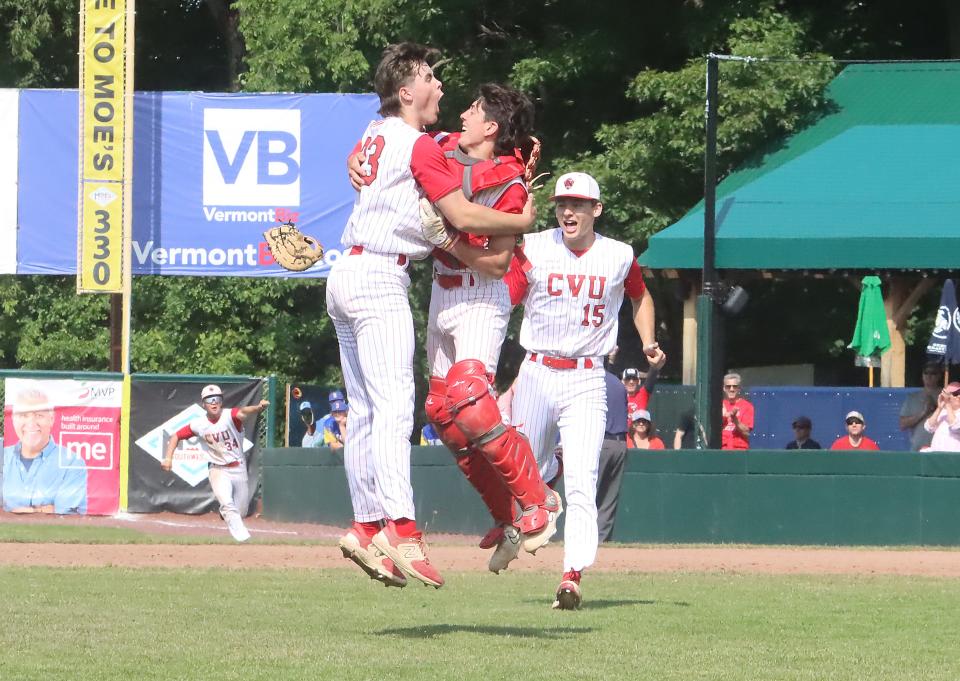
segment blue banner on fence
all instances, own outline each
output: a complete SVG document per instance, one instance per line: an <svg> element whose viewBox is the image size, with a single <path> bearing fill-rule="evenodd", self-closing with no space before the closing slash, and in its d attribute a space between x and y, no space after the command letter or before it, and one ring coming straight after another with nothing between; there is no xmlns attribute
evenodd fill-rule
<svg viewBox="0 0 960 681"><path fill-rule="evenodd" d="M133 261L135 274L226 276L325 276L341 250L340 237L355 197L346 175L345 160L379 105L374 95L297 94L285 95L181 93L136 93L134 110ZM20 99L20 124L18 274L73 274L76 270L78 92L66 90L23 90ZM303 273L286 272L271 260L262 233L269 227L290 220L325 246L326 260Z"/></svg>

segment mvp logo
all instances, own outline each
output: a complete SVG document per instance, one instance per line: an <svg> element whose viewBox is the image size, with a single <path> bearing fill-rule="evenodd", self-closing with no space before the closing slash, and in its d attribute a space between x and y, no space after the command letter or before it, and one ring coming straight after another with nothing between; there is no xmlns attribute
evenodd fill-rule
<svg viewBox="0 0 960 681"><path fill-rule="evenodd" d="M301 123L299 110L255 109L226 109L206 108L204 113L203 168L203 205L252 206L298 206L300 202L300 149Z"/></svg>

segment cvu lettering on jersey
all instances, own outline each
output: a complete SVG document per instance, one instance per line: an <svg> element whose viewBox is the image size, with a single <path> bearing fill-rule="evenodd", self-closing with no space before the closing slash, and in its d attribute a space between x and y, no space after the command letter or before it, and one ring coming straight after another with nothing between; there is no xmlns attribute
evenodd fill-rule
<svg viewBox="0 0 960 681"><path fill-rule="evenodd" d="M595 275L550 273L547 277L547 291L550 296L562 296L568 291L572 297L577 298L586 285L587 298L591 299L600 300L604 295L607 277Z"/></svg>

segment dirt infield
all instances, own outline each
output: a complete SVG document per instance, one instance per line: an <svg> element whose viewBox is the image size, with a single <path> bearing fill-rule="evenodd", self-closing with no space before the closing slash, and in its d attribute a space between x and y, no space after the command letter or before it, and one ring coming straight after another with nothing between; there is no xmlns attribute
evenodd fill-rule
<svg viewBox="0 0 960 681"><path fill-rule="evenodd" d="M334 544L342 529L323 525L273 522L253 517L246 522L256 540L316 541L320 543L303 545L262 543L181 545L177 544L138 544L108 545L98 544L14 543L0 544L0 565L159 567L312 569L350 567ZM786 574L820 574L905 575L960 578L960 550L921 550L767 547L695 547L677 546L637 547L612 545L602 545L596 565L590 570L653 572L712 572ZM71 526L128 528L150 535L227 536L225 527L217 515L187 516L172 514L128 514L111 517L76 517L22 516L0 513L0 523L29 523ZM441 570L456 571L484 570L489 553L476 548L477 537L458 535L432 535L430 551L432 559ZM557 572L562 562L562 546L549 545L533 556L525 554L511 566L511 570Z"/></svg>

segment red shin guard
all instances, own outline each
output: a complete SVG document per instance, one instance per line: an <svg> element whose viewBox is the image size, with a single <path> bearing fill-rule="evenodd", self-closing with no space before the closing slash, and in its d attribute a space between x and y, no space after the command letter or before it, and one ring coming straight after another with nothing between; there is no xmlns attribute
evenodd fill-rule
<svg viewBox="0 0 960 681"><path fill-rule="evenodd" d="M499 409L490 389L483 363L477 360L464 360L454 365L447 377L447 394L446 405L457 426L500 476L505 486L524 510L545 506L547 502L546 490L527 439L511 426L504 425ZM523 513L520 522L521 532L535 532L545 521L542 513L533 514Z"/></svg>

